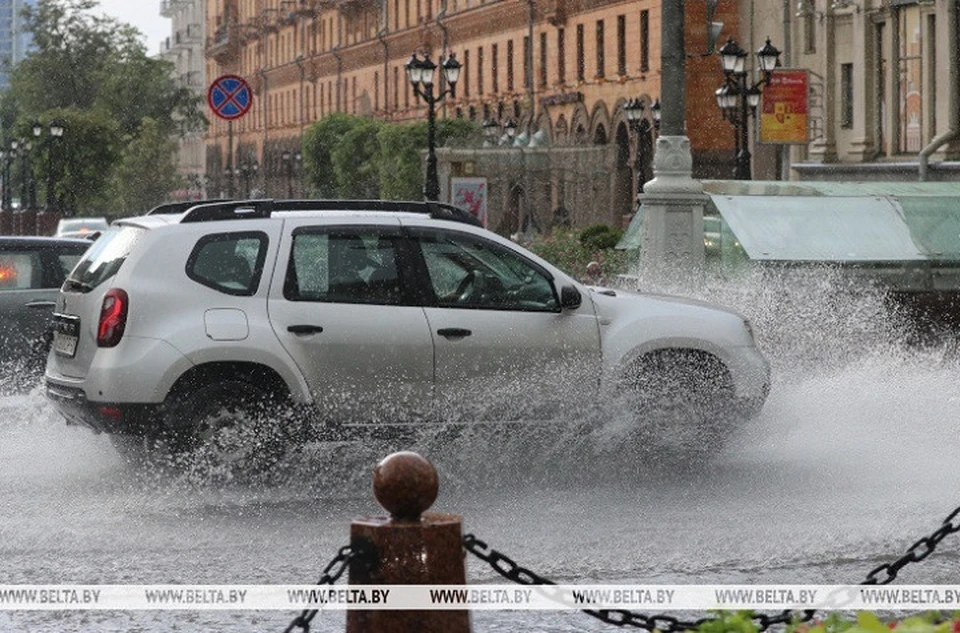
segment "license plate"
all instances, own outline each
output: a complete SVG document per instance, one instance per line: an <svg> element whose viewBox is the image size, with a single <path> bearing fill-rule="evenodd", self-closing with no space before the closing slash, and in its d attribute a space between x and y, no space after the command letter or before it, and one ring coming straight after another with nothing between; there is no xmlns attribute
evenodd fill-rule
<svg viewBox="0 0 960 633"><path fill-rule="evenodd" d="M76 353L78 342L80 326L80 319L76 317L58 314L54 316L53 339L53 349L58 354L69 357L74 357Z"/></svg>

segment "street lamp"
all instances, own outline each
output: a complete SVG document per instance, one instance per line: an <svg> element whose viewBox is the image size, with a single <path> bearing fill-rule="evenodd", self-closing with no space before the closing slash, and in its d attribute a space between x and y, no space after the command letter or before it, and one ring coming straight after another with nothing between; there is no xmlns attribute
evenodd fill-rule
<svg viewBox="0 0 960 633"><path fill-rule="evenodd" d="M57 119L53 119L49 126L49 132L51 143L48 153L48 179L46 197L46 202L47 211L56 212L60 211L58 200L55 189L55 185L53 165L53 155L64 134L65 130L63 122Z"/></svg>
<svg viewBox="0 0 960 633"><path fill-rule="evenodd" d="M255 177L258 172L259 166L255 160L241 163L237 169L236 174L243 178L245 195L248 200L251 196L251 180Z"/></svg>
<svg viewBox="0 0 960 633"><path fill-rule="evenodd" d="M426 54L421 60L415 53L406 65L407 74L415 94L420 96L427 103L428 111L428 152L426 174L424 189L425 200L438 201L440 192L439 180L437 172L437 160L435 150L436 138L436 111L435 106L448 95L455 98L455 87L459 77L461 65L456 59L454 54L450 53L446 59L441 64L446 81L449 86L449 90L440 90L435 97L433 88L434 76L437 66Z"/></svg>
<svg viewBox="0 0 960 633"><path fill-rule="evenodd" d="M641 99L631 99L625 103L623 107L630 129L634 133L635 141L635 159L634 166L637 179L637 192L642 194L644 183L648 181L645 167L652 160L653 142L652 136L659 123L660 106L658 101L651 105L651 115L653 123L644 115L645 105Z"/></svg>
<svg viewBox="0 0 960 633"><path fill-rule="evenodd" d="M35 165L33 160L30 164L29 185L29 204L31 209L36 210L37 206L37 190L35 170ZM34 122L32 126L33 143L35 147L40 148L40 138L43 131L42 125L38 122Z"/></svg>
<svg viewBox="0 0 960 633"><path fill-rule="evenodd" d="M761 73L760 79L755 83L749 83L745 63L748 54L731 37L719 50L721 64L725 77L724 83L715 93L718 105L725 119L732 123L735 129L736 151L736 166L734 172L735 179L744 180L751 180L751 155L749 149L749 116L756 116L756 109L760 102L762 87L769 85L773 72L779 64L780 51L772 46L769 37L756 54Z"/></svg>
<svg viewBox="0 0 960 633"><path fill-rule="evenodd" d="M302 155L299 151L294 153L288 150L284 150L281 155L281 159L284 165L287 182L287 199L293 199L293 179L294 169L295 165L299 170L299 166L302 162Z"/></svg>

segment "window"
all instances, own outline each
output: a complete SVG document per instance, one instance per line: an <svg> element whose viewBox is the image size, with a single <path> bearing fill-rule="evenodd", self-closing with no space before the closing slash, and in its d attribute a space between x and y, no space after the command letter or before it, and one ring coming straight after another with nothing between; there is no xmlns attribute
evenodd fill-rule
<svg viewBox="0 0 960 633"><path fill-rule="evenodd" d="M604 40L604 21L599 19L596 23L596 77L601 78L605 76Z"/></svg>
<svg viewBox="0 0 960 633"><path fill-rule="evenodd" d="M525 36L523 39L523 66L524 86L528 88L532 87L532 79L530 66L532 54L531 45L532 45L529 37Z"/></svg>
<svg viewBox="0 0 960 633"><path fill-rule="evenodd" d="M207 235L200 239L189 256L186 266L186 273L189 278L203 285L223 293L238 296L252 296L257 290L266 254L268 239L263 232L244 232Z"/></svg>
<svg viewBox="0 0 960 633"><path fill-rule="evenodd" d="M816 32L815 11L811 8L807 8L803 15L802 31L803 35L803 49L805 54L811 54L816 53Z"/></svg>
<svg viewBox="0 0 960 633"><path fill-rule="evenodd" d="M5 252L0 257L0 291L13 290L38 289L43 287L42 282L42 265L39 252Z"/></svg>
<svg viewBox="0 0 960 633"><path fill-rule="evenodd" d="M582 83L585 79L584 39L584 25L578 24L576 31L576 43L577 65L577 81Z"/></svg>
<svg viewBox="0 0 960 633"><path fill-rule="evenodd" d="M478 96L482 96L484 92L484 64L483 47L479 47L477 50L477 88Z"/></svg>
<svg viewBox="0 0 960 633"><path fill-rule="evenodd" d="M649 10L642 10L640 14L640 71L645 72L649 71Z"/></svg>
<svg viewBox="0 0 960 633"><path fill-rule="evenodd" d="M136 227L123 227L118 229L112 228L104 232L94 243L84 255L82 259L71 273L68 282L75 282L73 289L78 289L83 292L88 292L117 273L131 251L147 231Z"/></svg>
<svg viewBox="0 0 960 633"><path fill-rule="evenodd" d="M626 15L618 15L617 20L617 72L619 76L627 76L626 42Z"/></svg>
<svg viewBox="0 0 960 633"><path fill-rule="evenodd" d="M310 228L301 228L294 231L294 241L284 284L284 297L292 301L305 301L397 305L401 303L403 296L403 284L398 272L396 244L400 234L380 232L367 228L354 229L340 228L331 230Z"/></svg>
<svg viewBox="0 0 960 633"><path fill-rule="evenodd" d="M557 59L558 81L565 84L565 29L559 28L557 34Z"/></svg>
<svg viewBox="0 0 960 633"><path fill-rule="evenodd" d="M491 50L491 55L492 89L493 93L499 93L499 76L498 78L499 66L498 45L493 43Z"/></svg>
<svg viewBox="0 0 960 633"><path fill-rule="evenodd" d="M544 32L540 34L540 64L539 81L541 86L546 86L548 82L548 65L547 61L548 57L547 42L547 33Z"/></svg>
<svg viewBox="0 0 960 633"><path fill-rule="evenodd" d="M854 108L853 63L843 63L840 68L841 72L840 82L841 84L840 123L842 128L852 128L854 121Z"/></svg>
<svg viewBox="0 0 960 633"><path fill-rule="evenodd" d="M378 71L374 73L374 109L379 111L380 107L379 103L380 101L380 82L379 73Z"/></svg>
<svg viewBox="0 0 960 633"><path fill-rule="evenodd" d="M514 43L512 39L507 42L507 90L513 93L515 84L514 79Z"/></svg>
<svg viewBox="0 0 960 633"><path fill-rule="evenodd" d="M900 6L898 59L899 65L899 142L898 153L915 153L920 151L923 145L923 136L925 125L923 96L930 86L924 86L924 66L932 56L932 52L925 46L921 7L917 5Z"/></svg>
<svg viewBox="0 0 960 633"><path fill-rule="evenodd" d="M465 97L470 97L470 53L469 49L464 51L463 65L460 79L460 83L463 88L463 93Z"/></svg>
<svg viewBox="0 0 960 633"><path fill-rule="evenodd" d="M393 98L394 104L394 109L399 110L400 103L399 102L399 67L395 67L393 75L394 85L394 94Z"/></svg>
<svg viewBox="0 0 960 633"><path fill-rule="evenodd" d="M437 305L448 308L477 308L497 310L558 312L560 308L551 277L538 266L510 250L488 241L464 234L450 232L424 231L419 233L418 242L428 270Z"/></svg>

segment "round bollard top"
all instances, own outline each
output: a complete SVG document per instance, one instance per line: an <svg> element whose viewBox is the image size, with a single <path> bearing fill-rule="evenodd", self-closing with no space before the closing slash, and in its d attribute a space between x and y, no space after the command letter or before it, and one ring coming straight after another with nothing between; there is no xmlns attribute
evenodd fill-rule
<svg viewBox="0 0 960 633"><path fill-rule="evenodd" d="M373 476L374 493L377 500L391 515L394 520L415 521L420 519L421 514L429 508L437 497L439 486L438 476L435 468L427 459L414 452L405 451L392 454L380 461L374 469Z"/></svg>

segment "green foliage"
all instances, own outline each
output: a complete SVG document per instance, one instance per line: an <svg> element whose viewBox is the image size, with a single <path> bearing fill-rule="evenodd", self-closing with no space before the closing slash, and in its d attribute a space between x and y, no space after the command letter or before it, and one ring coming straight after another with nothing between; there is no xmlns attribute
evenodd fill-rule
<svg viewBox="0 0 960 633"><path fill-rule="evenodd" d="M384 199L401 200L415 200L422 199L423 175L421 167L420 148L427 146L427 123L422 122L410 125L401 125L389 124L382 126L379 135L381 154L379 158L379 167L381 194Z"/></svg>
<svg viewBox="0 0 960 633"><path fill-rule="evenodd" d="M177 147L176 141L169 136L162 133L158 122L148 118L141 121L139 137L130 139L123 149L123 156L109 189L110 195L104 203L104 210L115 215L140 214L165 201L169 192L182 186L182 179L177 173L176 166L173 157Z"/></svg>
<svg viewBox="0 0 960 633"><path fill-rule="evenodd" d="M527 247L538 255L579 280L586 275L586 267L592 260L602 264L604 277L608 280L627 271L629 259L626 251L618 251L609 246L599 247L589 240L582 240L582 231L555 229L552 234L535 238Z"/></svg>
<svg viewBox="0 0 960 633"><path fill-rule="evenodd" d="M586 248L596 250L613 249L623 236L623 230L618 228L603 224L596 224L583 229L580 233L579 239L582 245Z"/></svg>
<svg viewBox="0 0 960 633"><path fill-rule="evenodd" d="M698 633L758 633L759 629L756 623L752 620L750 611L720 611L713 614L713 618L702 624L697 629Z"/></svg>
<svg viewBox="0 0 960 633"><path fill-rule="evenodd" d="M336 113L323 118L306 130L302 149L307 181L320 197L352 197L417 200L422 198L424 175L422 167L422 152L427 149L427 122L422 120L412 124L386 123L365 117ZM479 129L474 122L456 119L445 119L437 122L437 146L471 144L479 139Z"/></svg>
<svg viewBox="0 0 960 633"><path fill-rule="evenodd" d="M0 125L5 132L0 142L29 138L33 121L44 125L44 134L35 142L34 166L43 190L52 172L58 198L68 212L102 214L104 202L122 170L128 178L130 165L120 163L135 152L149 152L161 177L176 152L176 143L155 143L157 137L204 127L201 100L175 82L172 63L148 56L136 28L93 12L100 6L96 0L40 0L24 10L24 21L33 38L33 46L26 58L10 70L10 88L0 99ZM55 147L46 131L51 120L60 118L66 131ZM131 148L145 134L153 138ZM157 151L168 152L168 156L158 156ZM157 183L169 184L162 177ZM49 200L51 192L42 191Z"/></svg>
<svg viewBox="0 0 960 633"><path fill-rule="evenodd" d="M379 197L380 187L377 158L380 152L378 133L381 123L373 118L358 118L351 127L330 150L330 158L334 168L337 195L346 199L375 199Z"/></svg>
<svg viewBox="0 0 960 633"><path fill-rule="evenodd" d="M899 621L884 622L873 612L859 612L854 620L843 617L836 613L830 613L826 618L808 623L795 623L787 626L787 633L889 633L893 631L900 633L957 633L960 629L960 612L955 612L948 618L939 612L933 611L911 616Z"/></svg>
<svg viewBox="0 0 960 633"><path fill-rule="evenodd" d="M362 117L341 113L334 113L319 120L305 131L302 149L304 160L305 177L320 198L335 198L338 194L338 180L333 160L333 151L341 143L344 136L363 121Z"/></svg>

